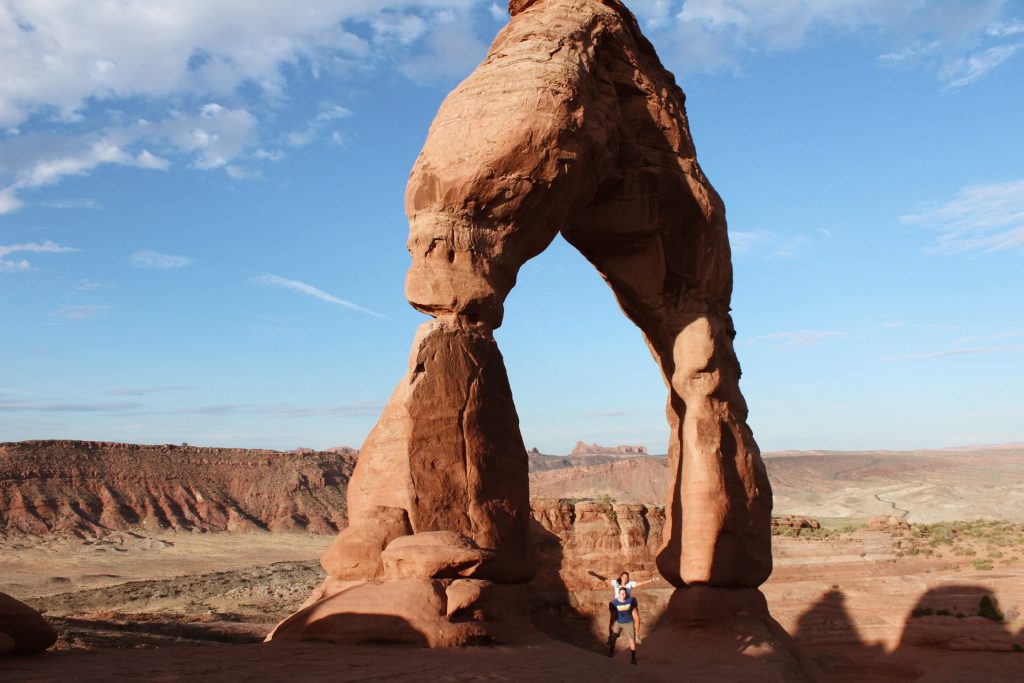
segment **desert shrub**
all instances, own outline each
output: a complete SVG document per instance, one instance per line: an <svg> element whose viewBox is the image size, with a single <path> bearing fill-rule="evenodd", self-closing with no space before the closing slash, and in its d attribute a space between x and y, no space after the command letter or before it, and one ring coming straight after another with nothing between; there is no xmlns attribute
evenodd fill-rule
<svg viewBox="0 0 1024 683"><path fill-rule="evenodd" d="M987 557L995 559L1002 558L1003 554L1000 550L990 549L987 553Z"/></svg>
<svg viewBox="0 0 1024 683"><path fill-rule="evenodd" d="M978 615L999 623L1003 623L1005 617L998 606L998 602L994 596L990 594L984 594L979 601L979 608Z"/></svg>
<svg viewBox="0 0 1024 683"><path fill-rule="evenodd" d="M987 559L976 559L971 562L973 567L977 570L991 570L994 566L992 561Z"/></svg>
<svg viewBox="0 0 1024 683"><path fill-rule="evenodd" d="M929 616L933 614L933 610L929 608L925 607L917 607L912 610L911 617L918 617Z"/></svg>

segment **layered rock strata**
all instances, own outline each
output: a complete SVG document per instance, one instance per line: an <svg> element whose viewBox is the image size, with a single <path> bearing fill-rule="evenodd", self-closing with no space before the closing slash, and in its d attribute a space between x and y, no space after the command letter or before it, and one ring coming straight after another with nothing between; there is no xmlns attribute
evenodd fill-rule
<svg viewBox="0 0 1024 683"><path fill-rule="evenodd" d="M658 569L673 585L758 586L770 574L770 487L746 418L729 312L732 276L724 207L696 161L681 92L620 0L512 0L510 23L498 34L482 64L443 101L411 174L406 193L411 263L405 284L409 303L436 319L421 325L414 342L409 368L364 446L348 492L352 530L345 530L323 560L330 581L378 582L351 589L383 597L399 581L445 581L456 569L421 561L417 578L389 578L383 558L400 539L391 537L396 528L416 535L441 531L462 533L483 552L473 577L499 584L525 583L534 575L535 563L529 538L528 463L502 358L492 337L521 266L546 248L559 232L599 270L625 313L640 328L669 388L670 464L672 478ZM277 629L280 636L330 638L327 626L349 601L324 595L295 626Z"/></svg>
<svg viewBox="0 0 1024 683"><path fill-rule="evenodd" d="M197 447L186 445L139 445L91 441L41 440L0 444L0 534L25 535L70 534L87 537L136 528L151 531L254 531L336 533L346 525L346 487L356 460L355 452L286 453L277 451Z"/></svg>

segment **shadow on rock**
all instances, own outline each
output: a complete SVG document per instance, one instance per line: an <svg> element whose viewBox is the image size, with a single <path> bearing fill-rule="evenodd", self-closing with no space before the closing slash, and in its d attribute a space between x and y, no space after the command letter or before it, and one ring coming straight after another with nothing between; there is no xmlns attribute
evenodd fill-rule
<svg viewBox="0 0 1024 683"><path fill-rule="evenodd" d="M1020 650L1023 633L1014 634L1004 623L1008 620L990 589L976 585L955 584L934 588L921 595L911 612L906 616L898 645L890 653L882 642L870 643L865 641L850 613L844 593L838 589L829 590L800 617L794 638L831 681L870 681L887 682L926 680L935 681L984 680L988 682L1020 680Z"/></svg>
<svg viewBox="0 0 1024 683"><path fill-rule="evenodd" d="M569 589L560 573L563 561L563 549L561 539L536 520L532 518L530 531L539 566L538 574L529 585L529 606L531 622L535 628L550 638L594 652L603 652L607 645L596 633L595 616L589 609L581 608L578 595Z"/></svg>
<svg viewBox="0 0 1024 683"><path fill-rule="evenodd" d="M764 595L757 589L735 589L699 586L691 586L674 591L664 612L648 630L650 636L642 641L640 652L645 671L675 671L683 680L702 681L756 680L766 682L814 681L825 680L820 671L779 623L771 616Z"/></svg>

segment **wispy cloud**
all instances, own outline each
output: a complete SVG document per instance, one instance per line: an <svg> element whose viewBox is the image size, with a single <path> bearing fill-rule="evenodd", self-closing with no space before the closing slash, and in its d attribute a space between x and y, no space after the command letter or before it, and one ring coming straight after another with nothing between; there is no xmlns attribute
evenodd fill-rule
<svg viewBox="0 0 1024 683"><path fill-rule="evenodd" d="M968 186L962 189L950 200L942 204L900 217L901 222L919 225L938 233L938 239L924 250L930 253L960 253L976 251L986 253L1011 250L1024 248L1024 179L1007 182Z"/></svg>
<svg viewBox="0 0 1024 683"><path fill-rule="evenodd" d="M888 360L896 361L909 360L926 360L971 355L1011 353L1024 351L1024 344L1003 345L982 347L966 347L954 348L930 352L889 356Z"/></svg>
<svg viewBox="0 0 1024 683"><path fill-rule="evenodd" d="M164 254L159 252L145 250L135 252L129 257L129 262L132 267L143 269L155 269L159 270L176 269L187 267L193 262L191 258L185 256Z"/></svg>
<svg viewBox="0 0 1024 683"><path fill-rule="evenodd" d="M97 210L103 208L102 204L97 200L93 198L78 198L58 201L41 202L39 205L47 208L62 209L82 209Z"/></svg>
<svg viewBox="0 0 1024 683"><path fill-rule="evenodd" d="M142 404L129 402L107 403L61 403L57 402L51 403L23 402L0 401L0 411L13 412L107 412L120 413L140 408Z"/></svg>
<svg viewBox="0 0 1024 683"><path fill-rule="evenodd" d="M323 406L298 406L287 404L215 404L186 407L171 411L175 414L202 415L232 415L236 414L257 415L267 415L286 418L322 417L339 416L359 416L377 414L383 407L385 403L373 401Z"/></svg>
<svg viewBox="0 0 1024 683"><path fill-rule="evenodd" d="M294 147L301 147L309 144L334 122L352 115L350 110L339 105L324 105L319 113L306 124L302 129L290 132L285 137L287 144Z"/></svg>
<svg viewBox="0 0 1024 683"><path fill-rule="evenodd" d="M952 61L939 73L946 82L945 90L954 90L976 82L1010 59L1024 46L1021 42L1016 44L996 46Z"/></svg>
<svg viewBox="0 0 1024 683"><path fill-rule="evenodd" d="M845 332L829 330L801 330L799 331L789 331L751 337L745 340L749 343L764 341L775 343L774 348L778 350L789 350L813 346L825 340L845 336Z"/></svg>
<svg viewBox="0 0 1024 683"><path fill-rule="evenodd" d="M103 392L109 395L120 396L141 396L172 392L176 392L194 390L200 388L192 385L171 385L173 386L153 387L130 387L113 389Z"/></svg>
<svg viewBox="0 0 1024 683"><path fill-rule="evenodd" d="M57 309L50 314L51 316L64 318L68 320L80 321L108 314L111 307L108 305L67 305Z"/></svg>
<svg viewBox="0 0 1024 683"><path fill-rule="evenodd" d="M385 316L347 300L335 296L304 282L294 280L271 274L265 274L251 279L251 283L262 285L282 288L301 293L314 298L359 312L381 318Z"/></svg>
<svg viewBox="0 0 1024 683"><path fill-rule="evenodd" d="M17 253L67 253L80 251L76 248L70 247L50 241L45 241L41 243L27 243L7 245L0 245L0 273L9 273L30 270L32 265L25 259L9 260L5 257Z"/></svg>
<svg viewBox="0 0 1024 683"><path fill-rule="evenodd" d="M962 328L962 326L957 324L919 323L891 321L882 323L878 326L884 329L903 329L919 331L954 331Z"/></svg>
<svg viewBox="0 0 1024 683"><path fill-rule="evenodd" d="M798 255L806 248L808 241L805 237L797 236L789 236L766 230L759 229L750 231L730 231L729 235L732 252L738 256L753 256L765 258L792 258Z"/></svg>
<svg viewBox="0 0 1024 683"><path fill-rule="evenodd" d="M979 342L1007 339L1014 339L1024 337L1024 331L1009 331L997 333L965 337L958 339L952 343L956 346L965 346L975 344Z"/></svg>
<svg viewBox="0 0 1024 683"><path fill-rule="evenodd" d="M808 2L804 0L778 0L767 4L764 0L635 0L631 5L647 32L658 42L670 47L665 51L672 68L682 67L685 72L712 72L724 69L741 72L748 60L771 52L792 52L840 36L851 37L863 43L880 45L879 65L932 70L947 84L969 78L955 87L962 87L991 72L990 62L1011 57L1002 42L1022 31L1019 20L1006 18L1013 5L1002 0L920 0L916 2L893 2L889 0L839 0L827 2Z"/></svg>

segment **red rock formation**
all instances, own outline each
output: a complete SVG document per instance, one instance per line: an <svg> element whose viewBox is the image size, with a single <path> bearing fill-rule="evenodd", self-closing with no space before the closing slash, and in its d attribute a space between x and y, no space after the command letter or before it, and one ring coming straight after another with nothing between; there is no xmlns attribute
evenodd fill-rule
<svg viewBox="0 0 1024 683"><path fill-rule="evenodd" d="M684 96L640 32L634 18L617 0L543 0L512 4L513 20L497 37L485 61L444 102L410 178L406 199L413 263L407 278L406 294L415 308L434 315L453 315L490 328L501 324L504 301L523 262L544 250L559 231L592 262L612 288L626 315L640 327L669 384L670 462L674 483L669 492L668 529L659 562L662 573L675 583L757 586L770 574L770 486L756 445L746 422L746 406L738 389L739 369L732 346L730 253L722 203L697 163L685 113Z"/></svg>
<svg viewBox="0 0 1024 683"><path fill-rule="evenodd" d="M0 592L0 655L8 653L21 654L44 651L56 642L57 634L38 612L7 594Z"/></svg>
<svg viewBox="0 0 1024 683"><path fill-rule="evenodd" d="M531 496L535 498L599 498L606 497L616 501L659 505L663 504L666 489L671 483L667 459L646 456L627 459L616 458L611 462L590 465L583 464L532 472L530 476ZM610 456L589 456L594 457L614 457Z"/></svg>
<svg viewBox="0 0 1024 683"><path fill-rule="evenodd" d="M0 444L0 532L38 535L57 532L91 535L114 529L132 528L219 531L308 531L316 533L335 533L346 524L346 486L354 465L354 456L329 453L293 454L262 450L227 449L169 445L153 446L77 441L26 441Z"/></svg>
<svg viewBox="0 0 1024 683"><path fill-rule="evenodd" d="M670 467L673 477L659 571L675 585L759 586L771 571L770 528L771 493L738 386L740 370L732 346L730 253L722 202L697 165L681 92L620 0L512 0L510 23L498 34L485 60L442 104L410 176L406 194L411 263L406 280L406 297L415 308L437 319L420 325L407 372L364 445L350 487L350 510L360 550L374 549L358 578L371 581L385 570L378 549L397 543L372 536L381 508L404 509L412 533L445 531L465 534L485 553L473 577L508 584L528 581L536 570L529 536L528 463L504 365L491 333L502 323L504 302L523 264L544 250L559 232L593 264L611 287L625 314L640 327L669 387ZM346 601L326 597L308 608L320 624L341 621ZM334 557L353 557L347 535L332 548ZM313 637L313 630L281 627L278 637ZM383 600L391 583L358 588ZM453 567L433 567L430 582L451 574ZM447 631L446 610L438 610L436 631ZM461 559L460 548L451 547L449 556Z"/></svg>

